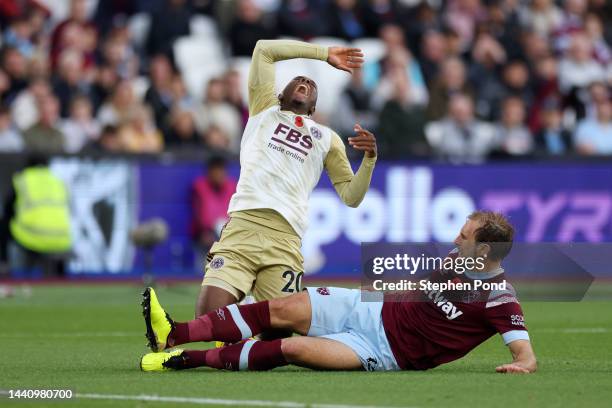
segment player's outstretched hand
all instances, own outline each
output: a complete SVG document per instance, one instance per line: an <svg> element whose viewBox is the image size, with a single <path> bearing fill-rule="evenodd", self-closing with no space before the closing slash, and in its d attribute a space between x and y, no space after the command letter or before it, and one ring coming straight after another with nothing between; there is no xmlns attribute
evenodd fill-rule
<svg viewBox="0 0 612 408"><path fill-rule="evenodd" d="M367 157L373 158L377 156L377 148L376 139L374 135L369 131L362 128L358 123L354 127L354 131L356 132L356 136L347 138L350 146L357 150L364 151Z"/></svg>
<svg viewBox="0 0 612 408"><path fill-rule="evenodd" d="M506 364L496 367L496 372L501 373L522 374L527 374L531 372L527 369L518 365L519 364L510 363L512 364Z"/></svg>
<svg viewBox="0 0 612 408"><path fill-rule="evenodd" d="M347 72L352 73L353 69L357 69L361 67L364 61L364 56L361 50L357 48L339 47L328 47L328 55L327 62L334 67Z"/></svg>

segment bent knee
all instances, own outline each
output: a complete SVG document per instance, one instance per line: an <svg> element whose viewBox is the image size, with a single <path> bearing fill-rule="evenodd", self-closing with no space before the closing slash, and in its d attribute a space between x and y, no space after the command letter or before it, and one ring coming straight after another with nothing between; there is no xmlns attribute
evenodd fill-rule
<svg viewBox="0 0 612 408"><path fill-rule="evenodd" d="M282 339L281 346L281 350L284 357L287 362L293 363L301 360L301 356L304 352L304 346L300 340L302 340L298 337L294 337L292 338L288 338Z"/></svg>

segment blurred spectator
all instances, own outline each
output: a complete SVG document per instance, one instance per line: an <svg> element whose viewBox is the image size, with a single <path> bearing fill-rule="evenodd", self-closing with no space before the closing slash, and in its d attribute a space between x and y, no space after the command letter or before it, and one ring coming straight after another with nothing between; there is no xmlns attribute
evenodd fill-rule
<svg viewBox="0 0 612 408"><path fill-rule="evenodd" d="M533 151L534 145L532 137L529 131L525 125L525 120L526 114L524 102L520 97L514 96L509 96L502 103L501 120L497 127L497 136L499 139L499 144L502 152L514 156L530 154Z"/></svg>
<svg viewBox="0 0 612 408"><path fill-rule="evenodd" d="M63 182L49 170L47 158L36 155L29 158L26 168L14 174L0 224L0 264L8 262L8 245L12 243L18 256L11 259L13 268L25 268L29 272L34 268L41 268L44 276L65 276L65 264L72 246L68 193Z"/></svg>
<svg viewBox="0 0 612 408"><path fill-rule="evenodd" d="M472 51L472 64L469 71L470 83L474 84L476 96L477 104L475 108L478 116L485 119L494 121L498 106L498 101L501 100L505 92L499 73L506 60L506 53L501 44L489 34L480 34L476 41Z"/></svg>
<svg viewBox="0 0 612 408"><path fill-rule="evenodd" d="M536 151L542 155L564 155L572 152L573 148L572 133L562 128L562 112L559 103L556 99L549 99L543 105L539 112L540 116L539 121L542 127L535 137Z"/></svg>
<svg viewBox="0 0 612 408"><path fill-rule="evenodd" d="M563 0L563 16L561 21L557 27L554 33L555 48L561 52L565 51L570 45L571 39L573 35L583 30L584 26L584 16L587 10L588 0Z"/></svg>
<svg viewBox="0 0 612 408"><path fill-rule="evenodd" d="M460 42L460 46L462 51L466 50L473 39L475 34L475 30L477 22L484 20L487 15L484 8L479 0L449 0L445 15L445 20L449 27L458 35Z"/></svg>
<svg viewBox="0 0 612 408"><path fill-rule="evenodd" d="M381 30L381 39L385 42L386 53L384 57L379 61L368 63L363 66L364 81L369 90L373 90L379 87L388 73L388 69L395 69L396 66L403 65L411 85L410 89L412 102L418 104L427 104L429 96L426 84L418 62L414 59L405 45L404 33L398 26L388 25ZM385 99L378 98L379 103L374 106L380 108ZM385 87L382 83L382 94L385 95Z"/></svg>
<svg viewBox="0 0 612 408"><path fill-rule="evenodd" d="M445 26L441 12L435 8L433 2L429 1L423 1L417 0L415 7L409 8L405 1L398 3L399 12L397 18L399 22L403 23L402 25L406 34L406 39L411 52L418 53L421 51L418 47L422 40L425 33L432 30L439 31L443 30Z"/></svg>
<svg viewBox="0 0 612 408"><path fill-rule="evenodd" d="M542 117L540 112L544 103L554 101L560 104L561 98L559 92L558 74L557 73L558 69L557 61L551 54L538 61L535 70L535 75L533 83L534 93L534 100L529 111L528 118L528 127L532 133L536 133L540 130L542 125L540 121Z"/></svg>
<svg viewBox="0 0 612 408"><path fill-rule="evenodd" d="M584 88L593 82L605 80L605 71L601 65L592 58L593 48L589 39L584 33L576 33L571 38L571 43L564 57L559 64L559 77L561 90L564 94L568 94L576 89Z"/></svg>
<svg viewBox="0 0 612 408"><path fill-rule="evenodd" d="M51 37L50 52L52 67L56 67L60 53L66 49L74 49L84 53L84 67L91 67L94 63L94 59L92 44L95 48L95 40L91 45L92 37L97 37L97 31L95 25L88 20L87 11L87 5L85 0L71 0L70 5L70 12L68 18L57 25L54 30Z"/></svg>
<svg viewBox="0 0 612 408"><path fill-rule="evenodd" d="M439 31L429 30L422 37L421 51L419 60L427 86L431 88L434 81L438 74L439 67L445 59L447 55L445 38Z"/></svg>
<svg viewBox="0 0 612 408"><path fill-rule="evenodd" d="M327 34L334 37L338 37L350 41L364 36L365 31L358 12L358 4L357 0L334 0L330 2L330 9L327 13L329 17L329 26L330 30Z"/></svg>
<svg viewBox="0 0 612 408"><path fill-rule="evenodd" d="M133 15L137 10L137 2L129 0L103 0L97 2L97 6L94 17L94 20L99 29L101 35L105 35L118 21L122 21Z"/></svg>
<svg viewBox="0 0 612 408"><path fill-rule="evenodd" d="M593 47L594 57L596 61L604 66L608 64L612 61L612 53L604 37L604 30L601 18L597 14L589 13L585 19L585 31Z"/></svg>
<svg viewBox="0 0 612 408"><path fill-rule="evenodd" d="M144 100L153 110L156 124L160 128L164 127L166 116L172 106L173 99L172 90L172 86L173 70L170 61L166 55L158 54L151 59L150 66L150 72L151 84L145 95Z"/></svg>
<svg viewBox="0 0 612 408"><path fill-rule="evenodd" d="M149 55L153 55L163 53L171 56L174 41L181 36L185 36L190 34L190 22L192 14L186 0L164 0L164 4L160 10L153 13L151 17L151 25L154 29L149 30L147 42L147 50Z"/></svg>
<svg viewBox="0 0 612 408"><path fill-rule="evenodd" d="M207 134L207 139L213 134L213 145L230 151L234 153L238 153L240 144L240 139L242 131L242 123L240 115L234 106L227 102L226 97L226 92L223 80L219 78L214 78L209 81L206 91L205 99L203 104L196 109L196 125L199 132ZM227 143L222 142L222 136L227 139ZM210 127L217 128L211 131Z"/></svg>
<svg viewBox="0 0 612 408"><path fill-rule="evenodd" d="M467 94L456 93L450 97L448 114L444 119L430 123L426 127L426 137L435 154L439 157L458 163L475 163L482 162L492 150L498 147L495 129L492 125L475 120L473 102Z"/></svg>
<svg viewBox="0 0 612 408"><path fill-rule="evenodd" d="M62 122L61 128L65 137L64 145L67 152L72 153L78 152L86 145L97 139L100 133L100 126L97 121L93 118L92 106L90 100L84 95L74 97L70 105L70 117Z"/></svg>
<svg viewBox="0 0 612 408"><path fill-rule="evenodd" d="M95 70L91 87L91 92L92 102L96 112L100 108L103 103L108 99L113 92L119 80L117 73L109 66L105 65L101 65Z"/></svg>
<svg viewBox="0 0 612 408"><path fill-rule="evenodd" d="M22 131L32 126L38 121L39 117L38 105L41 100L48 96L52 95L51 88L46 78L38 77L32 79L28 87L17 96L11 107L13 121L18 129Z"/></svg>
<svg viewBox="0 0 612 408"><path fill-rule="evenodd" d="M150 108L138 104L131 107L128 112L125 122L120 126L119 133L119 137L122 147L126 152L135 153L159 153L163 148L163 139L161 134L155 126Z"/></svg>
<svg viewBox="0 0 612 408"><path fill-rule="evenodd" d="M207 148L218 153L232 153L236 154L236 150L232 146L230 137L218 125L214 124L209 127L204 135L204 140Z"/></svg>
<svg viewBox="0 0 612 408"><path fill-rule="evenodd" d="M166 146L171 149L187 149L196 147L203 144L198 135L195 125L195 121L191 112L177 108L172 113L170 117L170 126L165 138Z"/></svg>
<svg viewBox="0 0 612 408"><path fill-rule="evenodd" d="M172 97L173 107L183 110L187 110L193 112L197 107L197 101L188 93L185 82L179 73L173 76L171 83L171 93Z"/></svg>
<svg viewBox="0 0 612 408"><path fill-rule="evenodd" d="M8 98L7 98L10 87L11 86L10 79L6 73L1 69L0 70L0 103L6 103Z"/></svg>
<svg viewBox="0 0 612 408"><path fill-rule="evenodd" d="M39 120L33 126L23 132L23 137L27 151L29 151L46 154L56 153L60 153L64 151L64 143L65 137L60 129L59 114L59 102L55 96L50 95L44 97L38 101Z"/></svg>
<svg viewBox="0 0 612 408"><path fill-rule="evenodd" d="M118 128L112 125L105 125L102 129L98 138L89 142L86 146L84 146L82 151L87 154L115 153L119 153L123 151L123 147L119 137Z"/></svg>
<svg viewBox="0 0 612 408"><path fill-rule="evenodd" d="M5 31L3 37L3 41L6 46L12 47L19 51L25 58L29 59L33 56L35 47L31 40L33 33L28 16L23 15L13 20Z"/></svg>
<svg viewBox="0 0 612 408"><path fill-rule="evenodd" d="M520 20L522 24L528 31L532 31L545 38L546 38L559 27L563 19L563 13L553 0L533 0L524 4L520 10Z"/></svg>
<svg viewBox="0 0 612 408"><path fill-rule="evenodd" d="M278 20L279 30L281 35L292 36L305 39L326 35L329 31L329 27L325 18L323 18L323 11L325 7L322 2L315 0L284 0L278 12Z"/></svg>
<svg viewBox="0 0 612 408"><path fill-rule="evenodd" d="M12 128L11 121L10 110L5 106L0 106L0 152L6 153L11 152L18 152L23 150L23 142L21 136Z"/></svg>
<svg viewBox="0 0 612 408"><path fill-rule="evenodd" d="M425 116L423 106L411 100L410 83L403 67L399 67L390 73L390 83L392 93L384 105L379 116L379 124L377 134L379 150L382 157L401 158L410 155L425 155L428 151L424 135Z"/></svg>
<svg viewBox="0 0 612 408"><path fill-rule="evenodd" d="M260 39L267 39L274 38L276 35L274 27L271 22L266 20L263 13L254 0L238 0L237 4L236 15L229 32L229 39L233 56L243 56L250 57L254 49L256 42Z"/></svg>
<svg viewBox="0 0 612 408"><path fill-rule="evenodd" d="M356 69L351 76L351 81L343 91L338 102L335 114L330 118L332 122L332 128L336 129L340 135L352 135L354 132L353 128L356 123L367 129L374 129L378 121L375 113L372 107L370 91L365 86L363 80L363 73L361 69Z"/></svg>
<svg viewBox="0 0 612 408"><path fill-rule="evenodd" d="M587 118L579 122L574 136L574 142L579 153L587 155L608 155L612 154L612 104L610 100L605 100L596 104L596 117L592 118Z"/></svg>
<svg viewBox="0 0 612 408"><path fill-rule="evenodd" d="M237 109L241 116L242 120L242 128L245 127L249 117L248 107L243 97L242 90L242 79L239 71L230 69L223 76L227 95L225 99ZM246 81L245 77L244 81Z"/></svg>
<svg viewBox="0 0 612 408"><path fill-rule="evenodd" d="M428 95L425 87L419 85L420 81L415 87L412 82L412 78L409 73L409 69L411 58L407 50L400 49L383 60L384 67L383 74L379 81L377 86L373 93L372 100L372 106L379 111L385 104L389 100L393 99L405 106L409 105L417 107L421 107L427 104ZM401 92L396 88L399 85L401 85Z"/></svg>
<svg viewBox="0 0 612 408"><path fill-rule="evenodd" d="M362 6L361 12L363 25L366 37L377 37L381 28L386 25L398 23L398 17L401 17L399 8L397 5L395 0L366 0Z"/></svg>
<svg viewBox="0 0 612 408"><path fill-rule="evenodd" d="M137 77L139 66L139 60L130 42L130 36L126 25L115 27L109 34L103 45L103 55L105 63L114 71L119 78L126 79L131 79Z"/></svg>
<svg viewBox="0 0 612 408"><path fill-rule="evenodd" d="M502 74L502 79L505 90L503 97L508 96L516 96L522 99L526 107L531 106L534 97L532 84L530 82L530 76L528 67L523 61L515 60L505 65ZM493 115L494 118L499 118L499 112L501 101L491 101L494 108Z"/></svg>
<svg viewBox="0 0 612 408"><path fill-rule="evenodd" d="M509 59L522 58L522 52L520 44L520 27L518 2L514 0L507 1L501 0L485 1L486 15L485 21L478 21L475 38L480 33L487 33L493 36L505 49Z"/></svg>
<svg viewBox="0 0 612 408"><path fill-rule="evenodd" d="M98 112L97 118L101 125L108 125L106 124L118 125L126 119L128 114L137 103L134 93L132 85L129 81L123 81L117 83L111 96L100 108Z"/></svg>
<svg viewBox="0 0 612 408"><path fill-rule="evenodd" d="M434 83L431 90L429 101L427 108L427 118L430 120L437 120L442 118L446 115L450 98L454 95L459 93L468 95L472 98L475 93L471 85L466 82L466 69L465 65L459 58L451 57L444 61L440 69L438 77Z"/></svg>
<svg viewBox="0 0 612 408"><path fill-rule="evenodd" d="M70 112L70 102L75 96L80 94L87 95L89 92L89 84L84 80L84 76L82 58L81 54L73 50L66 50L61 53L59 58L57 71L58 75L53 79L53 92L58 97L60 104L60 113L62 117L67 117Z"/></svg>
<svg viewBox="0 0 612 408"><path fill-rule="evenodd" d="M236 181L227 175L226 161L218 157L213 157L208 162L206 176L200 176L193 181L191 198L192 212L191 233L200 256L204 258L210 247L219 237L222 229L228 219L227 210L230 200L236 189Z"/></svg>
<svg viewBox="0 0 612 408"><path fill-rule="evenodd" d="M7 102L11 103L14 97L20 92L28 86L28 64L25 58L17 49L10 47L4 47L2 54L2 67L4 71L8 76L10 81L9 84L10 84L9 88L6 92L4 97Z"/></svg>
<svg viewBox="0 0 612 408"><path fill-rule="evenodd" d="M589 87L586 99L581 107L579 107L576 118L581 119L585 117L590 118L596 118L598 109L596 105L604 103L612 98L612 93L607 85L602 82L594 82Z"/></svg>

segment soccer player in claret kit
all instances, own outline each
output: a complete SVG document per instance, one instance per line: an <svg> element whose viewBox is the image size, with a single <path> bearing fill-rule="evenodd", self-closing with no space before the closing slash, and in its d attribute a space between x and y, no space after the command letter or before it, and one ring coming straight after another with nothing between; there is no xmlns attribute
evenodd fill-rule
<svg viewBox="0 0 612 408"><path fill-rule="evenodd" d="M257 301L282 297L300 291L303 272L303 258L301 254L301 238L306 230L308 199L325 168L336 191L344 203L352 207L358 206L368 189L376 159L376 141L374 135L356 124L354 137L349 137L349 144L355 149L364 152L364 158L357 172L353 174L342 140L335 132L313 120L318 94L317 86L313 80L301 75L290 81L279 95L275 95L275 62L296 58L306 58L326 61L335 68L349 72L363 65L363 55L359 49L338 47L327 48L298 41L262 40L257 43L253 54L248 83L250 116L242 137L240 156L241 172L236 193L232 196L228 211L230 220L223 229L219 241L213 244L208 254L205 274L196 307L196 317L238 301L250 292Z"/></svg>
<svg viewBox="0 0 612 408"><path fill-rule="evenodd" d="M524 322L523 313L512 286L507 284L505 290L469 292L469 296L448 298L439 293L422 291L419 299L406 301L362 302L361 291L339 288L309 288L304 292L283 298L246 305L224 307L185 323L175 323L160 305L154 291L149 288L144 293L143 308L150 348L155 351L142 357L140 364L143 371L160 371L204 366L232 370L265 370L289 364L328 370L425 370L460 358L498 332L511 352L512 362L498 366L495 371L503 373L530 373L536 371L536 360ZM455 241L457 255L467 258L485 258L484 267L471 273L475 279L491 282L503 282L505 278L501 262L511 249L514 229L502 214L483 211L471 213ZM160 351L186 343L217 340L235 344L212 350L186 350ZM304 335L268 341L251 340L250 337L269 329L285 329ZM467 278L452 271L433 272L431 280L437 282L463 280Z"/></svg>

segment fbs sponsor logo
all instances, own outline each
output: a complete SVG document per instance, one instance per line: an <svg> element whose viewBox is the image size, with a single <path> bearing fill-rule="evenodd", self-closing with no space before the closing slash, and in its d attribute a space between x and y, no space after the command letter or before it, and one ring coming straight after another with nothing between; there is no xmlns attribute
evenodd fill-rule
<svg viewBox="0 0 612 408"><path fill-rule="evenodd" d="M440 291L431 289L433 290L425 290L424 293L429 299L433 301L434 305L438 307L446 316L448 320L453 320L459 316L463 314L463 312L457 309L455 305L444 297Z"/></svg>

